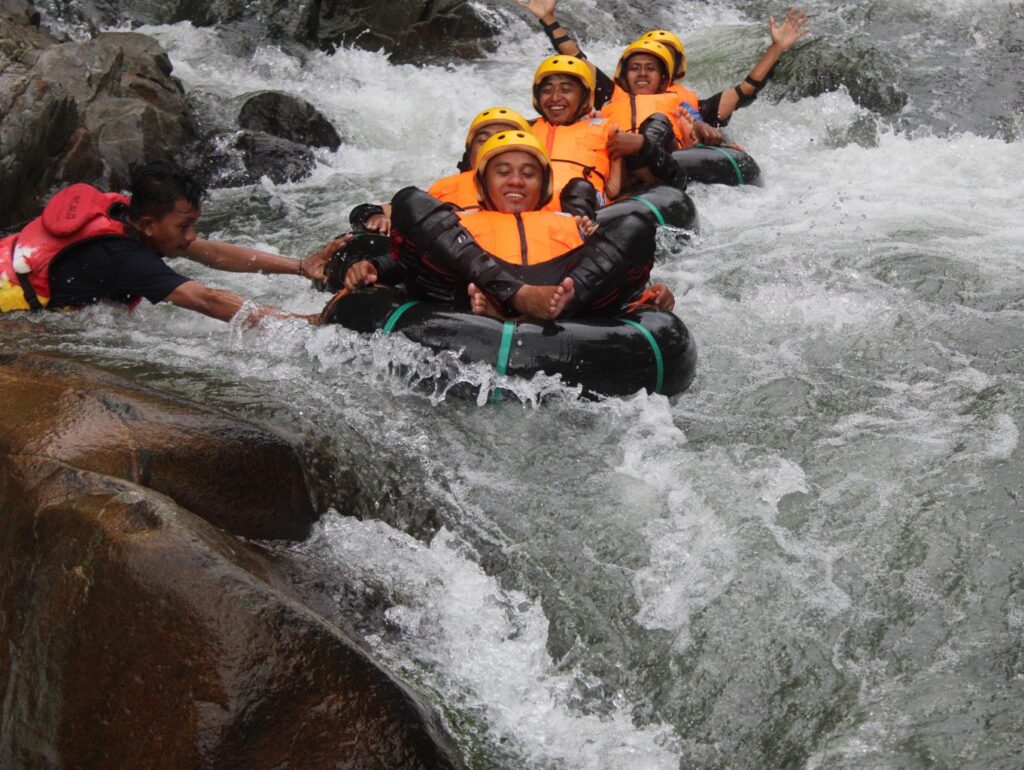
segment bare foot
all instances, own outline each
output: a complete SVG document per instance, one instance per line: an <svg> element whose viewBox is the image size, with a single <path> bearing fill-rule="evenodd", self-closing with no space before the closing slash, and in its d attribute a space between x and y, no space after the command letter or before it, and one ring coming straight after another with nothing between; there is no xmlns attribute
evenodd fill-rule
<svg viewBox="0 0 1024 770"><path fill-rule="evenodd" d="M528 317L543 319L549 319L551 300L558 286L539 286L526 284L520 288L512 298L513 307L519 312Z"/></svg>
<svg viewBox="0 0 1024 770"><path fill-rule="evenodd" d="M551 299L549 307L551 319L558 318L575 296L574 284L571 278L566 277L557 286L554 294Z"/></svg>
<svg viewBox="0 0 1024 770"><path fill-rule="evenodd" d="M473 314L491 317L499 319L505 318L500 311L475 284L470 283L467 288L467 293L469 294L471 311Z"/></svg>
<svg viewBox="0 0 1024 770"><path fill-rule="evenodd" d="M565 307L574 297L574 290L572 280L566 277L560 284L553 286L524 285L513 297L512 303L516 310L529 317L546 320L552 320L558 317L563 311Z"/></svg>

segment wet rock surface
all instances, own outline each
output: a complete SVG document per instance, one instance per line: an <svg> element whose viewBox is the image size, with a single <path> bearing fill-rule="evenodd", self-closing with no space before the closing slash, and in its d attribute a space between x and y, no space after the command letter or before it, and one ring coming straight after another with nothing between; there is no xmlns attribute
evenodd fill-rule
<svg viewBox="0 0 1024 770"><path fill-rule="evenodd" d="M4 767L254 767L446 768L459 766L437 717L410 691L378 666L338 623L312 608L331 608L333 587L300 582L283 549L272 552L237 536L298 536L318 512L317 493L308 493L298 450L278 434L87 367L46 356L0 356L0 384L6 395L0 426L0 682L4 695L0 763ZM256 495L268 500L261 512L253 501Z"/></svg>
<svg viewBox="0 0 1024 770"><path fill-rule="evenodd" d="M230 187L256 183L265 176L277 184L301 180L309 175L315 164L314 154L307 146L264 132L243 130L214 133L206 140L200 153L199 174L205 185L211 188Z"/></svg>
<svg viewBox="0 0 1024 770"><path fill-rule="evenodd" d="M16 16L0 16L0 227L13 227L37 215L51 190L66 183L86 181L110 190L126 188L135 170L148 161L178 157L197 138L194 123L180 82L171 75L172 67L166 53L153 38L134 33L103 33L87 43L59 43Z"/></svg>
<svg viewBox="0 0 1024 770"><path fill-rule="evenodd" d="M240 128L252 131L261 131L300 144L337 150L341 143L341 138L332 124L313 106L301 98L276 91L263 91L247 97L239 113L238 124Z"/></svg>

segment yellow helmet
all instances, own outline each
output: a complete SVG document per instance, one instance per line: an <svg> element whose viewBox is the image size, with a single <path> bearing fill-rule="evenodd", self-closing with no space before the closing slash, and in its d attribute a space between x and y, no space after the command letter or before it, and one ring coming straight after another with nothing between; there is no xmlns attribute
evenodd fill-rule
<svg viewBox="0 0 1024 770"><path fill-rule="evenodd" d="M484 198L485 193L482 182L488 163L499 155L509 151L524 151L534 156L542 166L543 174L541 199L538 208L550 201L553 195L553 180L548 156L542 144L531 131L502 131L490 137L481 147L477 157L476 172L481 203L485 203Z"/></svg>
<svg viewBox="0 0 1024 770"><path fill-rule="evenodd" d="M471 121L466 137L466 145L470 144L474 136L479 129L489 125L500 124L513 125L527 132L531 130L529 122L518 112L509 108L499 107L493 107L482 111Z"/></svg>
<svg viewBox="0 0 1024 770"><path fill-rule="evenodd" d="M584 104L587 113L593 109L593 102L596 83L596 75L593 67L589 62L572 56L557 54L544 59L535 72L533 83L533 107L541 113L539 102L539 89L542 82L548 76L557 74L575 77L580 80L585 89Z"/></svg>
<svg viewBox="0 0 1024 770"><path fill-rule="evenodd" d="M671 83L675 69L675 60L671 49L657 41L640 39L632 43L623 51L616 68L614 77L617 82L621 80L626 62L632 56L638 54L647 54L653 56L664 64L668 81L665 86Z"/></svg>
<svg viewBox="0 0 1024 770"><path fill-rule="evenodd" d="M683 44L679 37L669 31L659 29L646 32L639 40L653 40L660 43L673 51L675 55L676 66L673 75L675 79L680 79L684 77L686 73L686 60L685 49Z"/></svg>

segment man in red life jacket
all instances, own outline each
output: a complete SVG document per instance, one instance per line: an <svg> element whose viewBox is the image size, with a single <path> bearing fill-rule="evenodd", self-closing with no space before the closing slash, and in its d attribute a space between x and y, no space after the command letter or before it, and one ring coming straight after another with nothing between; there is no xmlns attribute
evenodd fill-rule
<svg viewBox="0 0 1024 770"><path fill-rule="evenodd" d="M197 238L195 227L205 190L172 162L159 162L144 167L133 182L130 199L83 184L72 185L54 196L41 215L15 234L0 240L0 307L2 311L74 308L109 300L133 306L144 298L155 304L165 301L227 322L246 304L245 298L231 292L215 289L179 274L165 263L163 258L183 255L214 268L236 272L284 273L323 279L323 269L331 254L346 241L340 240L301 260ZM246 318L251 324L266 316L293 317L290 313L257 304ZM318 316L297 316L314 323Z"/></svg>

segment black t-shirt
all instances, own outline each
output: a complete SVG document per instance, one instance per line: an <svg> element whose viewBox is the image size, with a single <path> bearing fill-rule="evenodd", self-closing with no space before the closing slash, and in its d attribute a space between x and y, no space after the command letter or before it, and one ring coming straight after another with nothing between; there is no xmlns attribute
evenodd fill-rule
<svg viewBox="0 0 1024 770"><path fill-rule="evenodd" d="M128 303L141 296L155 304L164 300L177 288L191 279L181 275L166 264L161 256L138 241L128 237L110 237L92 241L73 247L53 261L49 271L52 308L82 306L105 300Z"/></svg>

